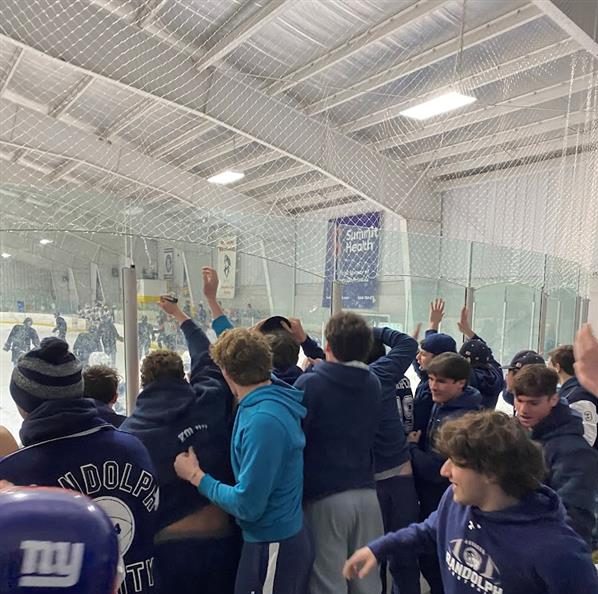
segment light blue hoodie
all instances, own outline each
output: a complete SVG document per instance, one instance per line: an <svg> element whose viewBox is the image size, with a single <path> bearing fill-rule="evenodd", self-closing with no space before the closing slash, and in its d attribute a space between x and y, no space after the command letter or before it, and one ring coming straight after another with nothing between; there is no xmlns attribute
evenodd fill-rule
<svg viewBox="0 0 598 594"><path fill-rule="evenodd" d="M272 542L292 537L300 531L303 525L302 501L303 489L303 452L306 440L300 424L307 411L302 404L303 392L274 379L272 384L258 388L246 395L240 402L233 430L231 460L236 482L232 487L221 482L208 475L203 478L198 488L201 494L235 517L247 542Z"/></svg>

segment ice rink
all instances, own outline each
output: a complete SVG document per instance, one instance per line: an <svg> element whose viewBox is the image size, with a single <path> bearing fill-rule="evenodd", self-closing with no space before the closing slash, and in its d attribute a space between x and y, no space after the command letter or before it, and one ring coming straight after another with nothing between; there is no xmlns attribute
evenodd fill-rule
<svg viewBox="0 0 598 594"><path fill-rule="evenodd" d="M9 389L10 379L13 367L11 360L11 353L0 349L0 424L6 426L17 438L22 420L10 395ZM117 351L116 366L123 378L124 376L125 367L124 364L124 348L123 343L117 343ZM0 325L0 334L1 346L3 347L13 324L1 322ZM41 340L46 337L51 336L56 336L51 333L52 328L48 326L34 325ZM77 336L78 332L67 332L67 340L71 346L74 342Z"/></svg>

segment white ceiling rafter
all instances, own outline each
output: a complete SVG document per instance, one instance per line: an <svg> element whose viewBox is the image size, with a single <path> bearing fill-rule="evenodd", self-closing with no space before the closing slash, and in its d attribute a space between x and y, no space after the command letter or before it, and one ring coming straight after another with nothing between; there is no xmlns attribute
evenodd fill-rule
<svg viewBox="0 0 598 594"><path fill-rule="evenodd" d="M308 173L313 170L308 165L302 164L298 164L288 168L268 175L260 176L259 178L235 185L235 189L238 191L245 192L252 191L265 186L290 179L294 177Z"/></svg>
<svg viewBox="0 0 598 594"><path fill-rule="evenodd" d="M432 161L436 161L451 157L476 151L482 148L487 148L525 139L551 132L561 130L565 131L570 127L577 126L589 123L592 118L591 112L586 111L580 111L569 114L561 115L543 120L499 131L493 134L478 137L451 145L447 145L433 150L420 153L406 159L407 163L411 166L420 166Z"/></svg>
<svg viewBox="0 0 598 594"><path fill-rule="evenodd" d="M329 179L325 179L296 186L289 187L279 191L274 192L268 191L259 194L258 198L266 200L268 202L274 202L301 195L308 194L339 185L335 180ZM350 193L354 194L356 192L347 189Z"/></svg>
<svg viewBox="0 0 598 594"><path fill-rule="evenodd" d="M155 21L160 11L166 4L169 0L148 0L146 3L139 7L136 14L134 23L137 27L142 28L149 26Z"/></svg>
<svg viewBox="0 0 598 594"><path fill-rule="evenodd" d="M265 201L270 203L274 202L285 207L304 207L309 206L311 202L320 202L324 201L333 202L355 195L349 189L345 188L326 192L317 192L299 196L291 196L284 198L273 198L268 197Z"/></svg>
<svg viewBox="0 0 598 594"><path fill-rule="evenodd" d="M473 29L466 31L462 38L458 36L422 52L382 72L377 73L352 84L349 88L340 91L313 103L304 109L305 113L312 115L318 114L343 104L366 93L373 91L387 84L454 55L458 54L461 50L470 48L514 29L526 23L537 19L542 16L542 12L536 7L531 4L507 13Z"/></svg>
<svg viewBox="0 0 598 594"><path fill-rule="evenodd" d="M152 98L147 98L140 101L126 112L116 121L100 132L100 135L106 139L110 139L118 135L132 124L147 114L151 110L157 107L157 103Z"/></svg>
<svg viewBox="0 0 598 594"><path fill-rule="evenodd" d="M81 163L77 161L66 160L60 165L51 171L53 172L48 174L51 182L56 182L67 176L71 174L79 167Z"/></svg>
<svg viewBox="0 0 598 594"><path fill-rule="evenodd" d="M428 171L432 177L441 177L465 172L471 170L476 170L516 161L536 159L573 148L580 147L580 134L574 133L565 137L521 147L511 150L500 150L496 151L491 154L462 161L439 167L432 168Z"/></svg>
<svg viewBox="0 0 598 594"><path fill-rule="evenodd" d="M0 80L0 98L7 89L24 55L25 49L22 47L16 47L10 61L6 72L2 80Z"/></svg>
<svg viewBox="0 0 598 594"><path fill-rule="evenodd" d="M70 107L78 101L94 82L94 78L90 76L83 76L67 93L65 97L50 108L47 115L57 118L67 112Z"/></svg>
<svg viewBox="0 0 598 594"><path fill-rule="evenodd" d="M293 4L296 0L270 0L248 18L244 20L232 31L227 34L204 52L203 55L196 60L196 67L200 72L216 64L245 42L261 28L279 16L288 6Z"/></svg>
<svg viewBox="0 0 598 594"><path fill-rule="evenodd" d="M192 157L188 159L183 163L182 167L191 170L204 164L215 158L221 157L229 153L233 152L254 142L254 139L243 137L238 138L234 137L223 143L204 151L200 151Z"/></svg>
<svg viewBox="0 0 598 594"><path fill-rule="evenodd" d="M532 108L543 103L567 96L571 93L582 92L588 89L588 86L598 84L592 73L576 76L572 81L563 81L536 91L529 92L503 100L493 105L484 107L450 118L424 126L422 129L399 136L392 137L375 143L376 148L381 151L387 150L464 127L479 123L527 108Z"/></svg>
<svg viewBox="0 0 598 594"><path fill-rule="evenodd" d="M146 153L155 158L160 158L184 146L190 142L198 138L217 127L217 125L207 122L201 122L200 124L186 131L179 134L169 141L168 142L159 144L149 149Z"/></svg>
<svg viewBox="0 0 598 594"><path fill-rule="evenodd" d="M298 84L348 58L368 46L379 41L388 36L397 32L429 13L446 4L448 0L422 0L402 9L390 17L343 43L321 56L283 76L281 80L268 87L267 92L271 95L277 95L292 88Z"/></svg>
<svg viewBox="0 0 598 594"><path fill-rule="evenodd" d="M477 88L502 80L510 76L516 75L575 53L580 50L579 46L574 40L566 39L551 43L535 51L526 53L511 60L497 64L480 72L460 79L456 82L441 86L411 99L404 100L392 106L369 114L339 126L339 130L348 133L364 129L391 120L400 116L401 112L436 96L458 89L464 92L470 92Z"/></svg>

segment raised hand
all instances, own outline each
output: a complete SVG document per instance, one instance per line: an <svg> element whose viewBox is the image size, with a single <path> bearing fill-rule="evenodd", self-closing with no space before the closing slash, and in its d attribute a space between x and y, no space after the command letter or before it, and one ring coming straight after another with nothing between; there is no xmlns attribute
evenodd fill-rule
<svg viewBox="0 0 598 594"><path fill-rule="evenodd" d="M213 299L215 300L216 298L219 282L218 275L215 269L207 266L204 266L202 269L203 291L205 296L208 300Z"/></svg>
<svg viewBox="0 0 598 594"><path fill-rule="evenodd" d="M440 298L436 298L430 305L430 316L429 320L431 329L438 330L441 323L444 317L445 313L445 301Z"/></svg>
<svg viewBox="0 0 598 594"><path fill-rule="evenodd" d="M472 328L470 322L470 315L469 311L465 305L461 311L460 319L458 323L457 323L459 331L468 338L474 337L475 333Z"/></svg>
<svg viewBox="0 0 598 594"><path fill-rule="evenodd" d="M590 325L586 324L577 333L574 345L575 361L574 365L577 378L582 385L593 394L598 396L598 340L594 335Z"/></svg>
<svg viewBox="0 0 598 594"><path fill-rule="evenodd" d="M167 314L174 317L177 321L181 323L185 321L188 317L184 314L180 308L177 303L174 303L167 298L169 296L161 296L158 304L161 310Z"/></svg>

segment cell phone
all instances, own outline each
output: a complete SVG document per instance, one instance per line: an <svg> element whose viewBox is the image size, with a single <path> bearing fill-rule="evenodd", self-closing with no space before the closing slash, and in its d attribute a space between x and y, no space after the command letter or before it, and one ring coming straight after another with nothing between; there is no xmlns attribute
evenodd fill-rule
<svg viewBox="0 0 598 594"><path fill-rule="evenodd" d="M178 298L172 295L162 295L161 298L167 301L175 304L178 303Z"/></svg>

